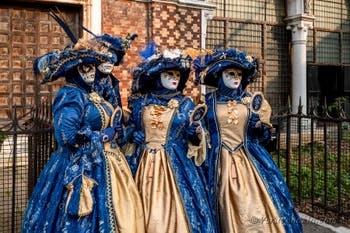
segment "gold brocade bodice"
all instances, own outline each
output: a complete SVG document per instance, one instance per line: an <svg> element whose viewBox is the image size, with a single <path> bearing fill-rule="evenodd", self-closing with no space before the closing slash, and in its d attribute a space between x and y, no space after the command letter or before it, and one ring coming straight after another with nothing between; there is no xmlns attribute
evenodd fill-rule
<svg viewBox="0 0 350 233"><path fill-rule="evenodd" d="M149 105L145 107L143 114L143 124L145 132L145 139L148 148L156 148L163 144L165 144L168 130L172 116L176 108L169 108L164 106L156 105Z"/></svg>
<svg viewBox="0 0 350 233"><path fill-rule="evenodd" d="M111 113L114 111L114 107L107 101L101 97L95 92L93 92L89 94L89 99L95 106L98 109L101 121L101 130L103 130L107 128L110 124L111 117ZM111 111L107 111L107 108L111 109L109 110ZM110 114L107 113L110 112Z"/></svg>
<svg viewBox="0 0 350 233"><path fill-rule="evenodd" d="M217 103L217 116L219 123L220 127L221 138L222 142L228 146L232 149L244 141L244 130L248 116L248 110L246 105L240 104L235 101L230 101L226 103Z"/></svg>

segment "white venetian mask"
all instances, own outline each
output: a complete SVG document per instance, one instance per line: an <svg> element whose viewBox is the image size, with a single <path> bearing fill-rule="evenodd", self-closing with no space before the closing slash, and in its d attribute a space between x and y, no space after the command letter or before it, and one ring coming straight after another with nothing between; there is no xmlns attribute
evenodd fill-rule
<svg viewBox="0 0 350 233"><path fill-rule="evenodd" d="M168 70L162 73L161 74L161 84L166 88L170 90L176 90L176 89L178 86L180 79L180 71L176 70Z"/></svg>
<svg viewBox="0 0 350 233"><path fill-rule="evenodd" d="M224 70L222 74L223 81L225 85L229 88L233 89L237 89L240 86L242 78L242 70L241 70L237 68L230 68L225 70Z"/></svg>
<svg viewBox="0 0 350 233"><path fill-rule="evenodd" d="M78 67L78 71L80 75L86 84L91 85L93 84L95 76L96 68L95 70L95 65L83 65Z"/></svg>
<svg viewBox="0 0 350 233"><path fill-rule="evenodd" d="M104 74L109 74L113 71L114 67L114 65L113 64L109 62L104 62L106 63L102 63L97 67L99 71L103 73Z"/></svg>

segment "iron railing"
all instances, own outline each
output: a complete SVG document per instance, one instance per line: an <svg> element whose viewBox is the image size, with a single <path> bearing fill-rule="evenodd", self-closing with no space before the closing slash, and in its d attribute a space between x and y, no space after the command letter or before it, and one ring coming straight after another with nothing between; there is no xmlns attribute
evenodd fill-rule
<svg viewBox="0 0 350 233"><path fill-rule="evenodd" d="M51 104L45 103L38 107L32 107L28 113L19 117L15 107L9 122L1 122L0 141L0 217L0 232L6 233L13 232L20 232L22 219L28 199L31 193L42 168L48 159L51 153L56 148L53 134L51 110Z"/></svg>
<svg viewBox="0 0 350 233"><path fill-rule="evenodd" d="M271 154L280 168L289 187L298 210L331 223L342 223L349 224L350 206L350 121L341 114L329 116L326 111L304 115L300 106L298 114L290 112L272 118L276 129L275 138L270 145ZM0 232L20 232L22 218L30 194L43 167L56 146L53 133L51 110L51 104L46 103L38 107L32 108L31 112L19 118L14 113L11 120L7 125L1 125L0 139L5 139L1 145L0 160Z"/></svg>
<svg viewBox="0 0 350 233"><path fill-rule="evenodd" d="M307 114L302 113L301 105L298 112L294 114L290 111L283 115L273 117L272 121L274 122L276 131L274 140L270 146L272 155L285 177L288 186L299 211L304 212L329 223L342 223L350 225L350 126L350 119L346 118L341 108L330 115L326 105L321 111L316 109Z"/></svg>

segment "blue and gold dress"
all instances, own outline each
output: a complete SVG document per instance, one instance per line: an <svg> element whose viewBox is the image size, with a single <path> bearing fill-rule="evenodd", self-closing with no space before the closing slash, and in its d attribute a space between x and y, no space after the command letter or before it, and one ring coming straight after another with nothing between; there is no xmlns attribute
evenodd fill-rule
<svg viewBox="0 0 350 233"><path fill-rule="evenodd" d="M206 154L200 152L201 146L205 147L205 142L197 147L189 142L190 135L186 131L190 122L190 114L194 107L193 101L179 93L167 98L150 94L141 97L134 102L128 126L130 135L133 131L142 130L145 134L145 143L137 147L135 153L127 158L134 174L136 183L140 192L145 213L146 232L159 233L187 233L191 232L204 233L216 233L215 219L212 214L208 201L204 175L197 165L201 164L205 158Z"/></svg>
<svg viewBox="0 0 350 233"><path fill-rule="evenodd" d="M22 226L22 232L114 232L135 233L144 232L144 218L141 200L130 170L124 157L115 141L103 143L101 139L102 135L101 131L109 126L111 116L114 110L113 106L94 92L89 92L72 84L64 87L56 94L53 107L55 136L58 144L58 149L53 153L41 174L27 206Z"/></svg>
<svg viewBox="0 0 350 233"><path fill-rule="evenodd" d="M251 106L252 96L244 91L238 96L224 96L219 91L206 94L206 103L208 107L206 119L211 140L208 162L208 171L207 175L212 206L215 206L220 232L227 233L261 232L280 233L302 233L301 221L294 207L289 191L279 170L269 154L261 144L263 135L251 134L248 128L249 117L252 110ZM264 116L263 112L270 108L266 100L260 114L261 121L269 121L269 117Z"/></svg>

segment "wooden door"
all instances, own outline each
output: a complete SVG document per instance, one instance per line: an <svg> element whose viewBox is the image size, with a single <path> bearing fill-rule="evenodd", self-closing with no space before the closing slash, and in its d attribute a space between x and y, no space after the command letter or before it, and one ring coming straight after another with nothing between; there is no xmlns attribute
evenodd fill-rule
<svg viewBox="0 0 350 233"><path fill-rule="evenodd" d="M40 85L41 80L40 77L34 77L32 69L33 63L36 58L48 52L61 49L67 45L72 43L63 30L49 14L50 9L55 9L56 5L42 5L34 3L26 3L22 1L14 4L12 0L11 3L0 3L0 122L4 123L10 119L14 112L17 108L16 114L20 117L25 115L33 105L40 103L43 99L52 98L55 94L58 88L62 86L64 80L59 80L51 84ZM59 5L58 7L68 21L71 28L78 38L81 33L79 26L81 19L81 6L71 6Z"/></svg>

